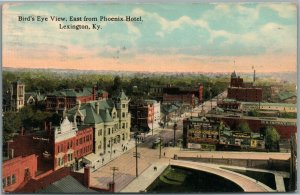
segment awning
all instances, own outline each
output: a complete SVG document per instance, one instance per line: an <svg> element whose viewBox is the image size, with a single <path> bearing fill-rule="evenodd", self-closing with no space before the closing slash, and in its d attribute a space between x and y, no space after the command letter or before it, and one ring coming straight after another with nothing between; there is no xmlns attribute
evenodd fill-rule
<svg viewBox="0 0 300 195"><path fill-rule="evenodd" d="M83 158L83 162L87 163L88 164L93 164L98 161L100 161L100 156L96 154L92 153L84 157Z"/></svg>

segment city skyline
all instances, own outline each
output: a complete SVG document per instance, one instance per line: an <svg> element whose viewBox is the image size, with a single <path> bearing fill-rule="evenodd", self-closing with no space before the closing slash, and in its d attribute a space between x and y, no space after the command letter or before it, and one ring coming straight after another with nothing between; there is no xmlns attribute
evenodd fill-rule
<svg viewBox="0 0 300 195"><path fill-rule="evenodd" d="M247 3L181 4L131 4L127 5L117 4L52 4L5 4L3 8L3 66L17 68L45 68L91 70L167 72L229 72L233 70L240 72L253 72L253 67L259 72L268 72L297 71L297 10L296 4L288 3ZM98 17L102 15L108 17L142 16L143 22L96 22L104 26L101 31L85 30L63 30L58 28L58 22L39 23L35 22L18 22L18 15L27 16L57 16L62 17L79 16ZM75 22L75 24L83 24L89 22Z"/></svg>

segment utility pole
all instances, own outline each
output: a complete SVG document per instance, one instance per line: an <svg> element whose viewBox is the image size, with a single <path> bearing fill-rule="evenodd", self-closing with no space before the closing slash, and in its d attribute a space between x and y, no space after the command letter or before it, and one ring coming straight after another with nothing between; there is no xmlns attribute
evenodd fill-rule
<svg viewBox="0 0 300 195"><path fill-rule="evenodd" d="M115 171L118 171L119 170L118 167L114 167L116 166L110 168L113 172L113 176L112 174L113 177L112 182L115 183L114 181L115 175Z"/></svg>
<svg viewBox="0 0 300 195"><path fill-rule="evenodd" d="M111 136L110 145L111 150L110 153L110 160L112 157L112 144L113 138Z"/></svg>
<svg viewBox="0 0 300 195"><path fill-rule="evenodd" d="M175 147L175 141L176 133L177 123L175 122L173 127L174 133L173 147Z"/></svg>
<svg viewBox="0 0 300 195"><path fill-rule="evenodd" d="M137 152L137 134L136 132L134 136L135 140L135 149L136 149L134 153L133 152L133 157L137 158L136 159L136 177L138 177L138 158L140 158L140 153Z"/></svg>
<svg viewBox="0 0 300 195"><path fill-rule="evenodd" d="M159 159L161 159L161 155L162 143L162 138L160 136L160 146L159 155Z"/></svg>

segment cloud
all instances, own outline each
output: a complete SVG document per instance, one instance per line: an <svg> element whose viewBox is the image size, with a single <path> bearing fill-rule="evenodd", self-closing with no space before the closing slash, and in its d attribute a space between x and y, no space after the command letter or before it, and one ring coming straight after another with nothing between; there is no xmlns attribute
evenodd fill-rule
<svg viewBox="0 0 300 195"><path fill-rule="evenodd" d="M273 3L271 4L267 4L262 6L270 9L276 12L277 12L278 15L283 18L291 18L296 17L297 9L297 5L293 3Z"/></svg>

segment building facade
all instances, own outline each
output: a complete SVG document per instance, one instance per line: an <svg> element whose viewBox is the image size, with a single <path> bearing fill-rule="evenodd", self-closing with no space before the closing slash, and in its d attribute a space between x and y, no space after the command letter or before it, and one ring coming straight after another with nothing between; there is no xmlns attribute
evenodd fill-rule
<svg viewBox="0 0 300 195"><path fill-rule="evenodd" d="M238 77L237 76L235 72L234 71L231 75L231 80L230 85L227 90L227 98L232 99L234 99L238 101L255 102L261 102L263 99L263 92L262 88L255 87L253 84L254 83L246 84L244 83L242 78Z"/></svg>
<svg viewBox="0 0 300 195"><path fill-rule="evenodd" d="M66 166L78 169L84 167L84 165L82 162L82 158L87 155L93 152L94 149L93 144L94 144L93 139L93 128L89 126L81 126L69 121L67 117L62 121L60 126L54 128L54 170L56 170Z"/></svg>
<svg viewBox="0 0 300 195"><path fill-rule="evenodd" d="M31 155L22 157L23 156L19 156L15 158L8 160L4 161L2 165L2 183L4 192L12 192L14 191L24 183L32 178L35 178L37 171L37 156L34 154Z"/></svg>
<svg viewBox="0 0 300 195"><path fill-rule="evenodd" d="M46 110L49 111L62 111L70 109L76 106L76 102L79 101L82 103L85 103L91 101L96 100L97 96L97 88L96 86L92 88L88 88L76 89L77 90L71 89L67 89L59 91L56 91L47 95L46 102Z"/></svg>
<svg viewBox="0 0 300 195"><path fill-rule="evenodd" d="M12 82L10 92L10 110L13 111L18 111L22 108L24 107L25 103L25 84L19 80Z"/></svg>
<svg viewBox="0 0 300 195"><path fill-rule="evenodd" d="M128 142L130 139L131 115L128 111L128 104L130 100L122 90L117 96L112 99L103 99L81 104L79 100L76 106L68 111L67 115L69 119L78 125L88 125L92 126L94 135L94 153L99 156L107 153L112 151L117 144L122 144Z"/></svg>

